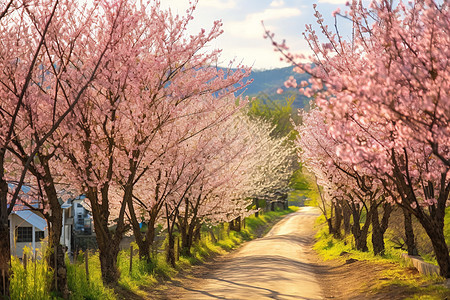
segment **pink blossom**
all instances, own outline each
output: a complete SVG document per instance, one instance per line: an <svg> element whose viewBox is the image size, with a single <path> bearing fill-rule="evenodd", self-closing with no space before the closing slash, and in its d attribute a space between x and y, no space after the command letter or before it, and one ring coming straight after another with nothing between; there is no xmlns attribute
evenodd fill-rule
<svg viewBox="0 0 450 300"><path fill-rule="evenodd" d="M336 17L337 14L340 14L341 9L339 8L338 8L332 12L332 16L335 17Z"/></svg>

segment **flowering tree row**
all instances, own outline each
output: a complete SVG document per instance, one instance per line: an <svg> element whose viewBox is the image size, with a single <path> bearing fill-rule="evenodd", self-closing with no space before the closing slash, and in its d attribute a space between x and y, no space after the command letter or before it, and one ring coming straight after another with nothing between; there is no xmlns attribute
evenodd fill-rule
<svg viewBox="0 0 450 300"><path fill-rule="evenodd" d="M316 109L305 116L305 123L298 128L302 133L299 142L301 158L317 176L331 198L336 199L344 197L357 207L365 207L370 218L379 213L372 206L394 204L402 208L407 218L411 213L418 219L430 238L442 275L450 278L450 258L443 231L445 210L450 192L449 160L450 140L449 121L450 113L449 83L450 33L450 10L447 2L440 3L432 0L421 0L404 3L383 0L372 2L368 8L356 1L348 4L348 12L334 11L336 30L330 30L317 10L315 15L321 31L321 36L308 26L304 35L314 53L312 60L315 65L303 64L303 56L290 53L286 45L274 42L275 47L284 54L284 58L292 62L297 72L308 72L311 76L309 82L300 83L300 91L315 98ZM338 18L353 23L351 40L346 40L341 36L337 26ZM290 86L298 86L294 79L285 83ZM359 219L353 213L354 223L359 223ZM380 226L372 223L373 231ZM273 40L273 35L268 32L267 36Z"/></svg>
<svg viewBox="0 0 450 300"><path fill-rule="evenodd" d="M0 61L2 72L0 76L1 87L0 118L0 247L0 267L6 275L5 284L1 287L3 295L8 295L9 284L10 248L9 242L8 217L18 200L28 171L33 174L35 182L41 183L39 190L45 190L46 198L45 209L56 207L51 214L46 214L49 224L50 233L49 242L51 247L58 245L62 224L62 212L57 198L48 161L56 154L49 143L49 138L56 133L63 121L78 103L82 102L86 91L95 79L100 70L105 67L113 44L117 42L117 38L114 34L118 29L117 19L121 16L120 8L100 5L90 8L73 5L72 1L10 1L0 3L0 22L1 34ZM65 276L61 276L59 287L67 286L64 282ZM109 13L110 20L99 17L105 13ZM9 192L10 182L15 182L13 190ZM62 250L59 246L60 256L63 262ZM53 260L49 258L50 265L54 267Z"/></svg>
<svg viewBox="0 0 450 300"><path fill-rule="evenodd" d="M81 5L73 1L34 0L30 1L11 0L0 4L0 98L0 265L7 278L1 294L8 294L8 283L10 254L8 216L18 206L41 212L48 222L49 236L49 265L55 269L54 254L57 259L57 281L53 284L64 298L68 296L64 253L60 243L63 213L59 199L63 189L85 195L93 216L103 279L106 284L116 284L119 277L116 263L120 242L127 231L132 228L142 258L150 259L150 250L158 224L162 224L168 232L169 242L168 261L174 262L173 230L181 231L184 252L188 254L193 240L193 234L204 223L213 224L249 214L248 208L253 198L269 195L280 185L288 183L289 171L284 167L292 150L283 139L271 137L272 127L264 123L250 120L245 113L246 100L234 99L234 92L246 84L243 80L251 70L240 65L234 70L216 68L220 50L206 51L205 46L222 33L220 22L215 22L209 31L201 30L197 35L187 35L186 31L195 9L195 2L182 17L160 7L159 1L103 0L91 5ZM139 225L142 221L148 225L147 233L141 233ZM23 184L32 188L33 194L23 192Z"/></svg>

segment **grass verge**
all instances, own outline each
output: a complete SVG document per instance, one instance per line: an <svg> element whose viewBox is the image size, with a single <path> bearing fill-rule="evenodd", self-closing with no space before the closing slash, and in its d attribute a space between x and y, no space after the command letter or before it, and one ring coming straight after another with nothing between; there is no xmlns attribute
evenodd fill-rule
<svg viewBox="0 0 450 300"><path fill-rule="evenodd" d="M366 292L367 294L397 295L402 294L401 298L394 297L391 299L423 299L432 300L450 299L450 290L444 287L444 278L436 276L428 276L420 275L414 268L414 270L403 261L401 257L402 250L393 248L387 240L386 245L386 250L384 256L374 256L372 251L371 239L369 235L368 242L369 252L363 252L353 249L354 242L352 236L348 236L342 239L336 239L329 234L326 226L321 226L316 236L316 241L314 249L324 261L329 260L340 260L343 264L347 259L352 259L369 262L375 266L384 266L384 270L380 272L380 277L375 279Z"/></svg>
<svg viewBox="0 0 450 300"><path fill-rule="evenodd" d="M119 286L117 290L103 285L101 277L100 262L98 253L92 253L88 254L87 273L84 253L78 253L76 262L71 262L66 258L68 284L71 299L105 299L109 300L117 299L146 298L145 289L150 289L159 283L174 278L178 272L190 269L192 265L202 262L212 255L223 254L238 247L242 243L263 235L269 230L271 226L285 215L296 211L299 207L290 207L287 210L263 213L257 218L252 216L245 219L245 223L239 232L229 230L228 224L207 228L202 231L200 241L194 244L191 256L187 257L180 256L175 268L166 263L164 249L160 249L150 264L139 259L137 251L133 251L132 268L130 273L130 250L124 250L119 253L117 264L120 272ZM26 271L23 264L18 258L13 258L12 262L11 295L11 300L22 299L59 299L48 292L53 274L43 260L28 263ZM28 257L32 257L31 252L28 248L29 253ZM132 248L138 249L135 243Z"/></svg>

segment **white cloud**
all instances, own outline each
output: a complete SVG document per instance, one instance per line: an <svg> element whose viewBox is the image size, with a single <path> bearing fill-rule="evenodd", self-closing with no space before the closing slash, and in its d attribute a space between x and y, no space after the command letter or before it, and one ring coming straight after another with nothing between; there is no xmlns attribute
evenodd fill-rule
<svg viewBox="0 0 450 300"><path fill-rule="evenodd" d="M278 27L276 24L288 18L298 16L302 13L299 9L295 8L268 8L260 12L252 13L247 15L244 20L231 22L229 21L224 23L224 27L225 33L241 38L243 38L255 40L262 39L264 31L261 21L265 21L265 25L270 25L271 29L274 30Z"/></svg>
<svg viewBox="0 0 450 300"><path fill-rule="evenodd" d="M285 4L284 0L273 0L270 4L271 7L281 7L285 5Z"/></svg>
<svg viewBox="0 0 450 300"><path fill-rule="evenodd" d="M301 12L298 8L268 8L264 10L265 11L250 14L246 16L246 22L251 21L257 20L258 22L262 20L264 21L273 20L283 19L298 16L302 13Z"/></svg>
<svg viewBox="0 0 450 300"><path fill-rule="evenodd" d="M237 0L228 0L222 1L224 0L207 0L202 2L199 4L205 7L210 7L220 9L231 9L235 8L237 4L236 1Z"/></svg>
<svg viewBox="0 0 450 300"><path fill-rule="evenodd" d="M236 44L236 42L232 40L224 40L222 44L223 46L223 50L221 58L221 65L226 65L231 58L236 58L236 62L241 62L245 65L252 66L256 69L266 69L290 66L290 64L284 61L280 61L280 54L274 51L270 42L266 39L261 38L258 40L253 40L246 44ZM300 52L306 55L310 54L309 47L299 39L292 39L289 43L290 48L296 53Z"/></svg>
<svg viewBox="0 0 450 300"><path fill-rule="evenodd" d="M338 4L346 5L344 4L350 0L320 0L317 2L322 3L326 3L339 5Z"/></svg>
<svg viewBox="0 0 450 300"><path fill-rule="evenodd" d="M173 12L182 14L183 15L185 14L185 10L189 7L189 2L185 0L164 0L166 1L161 1L161 6L163 9L167 9L170 8Z"/></svg>

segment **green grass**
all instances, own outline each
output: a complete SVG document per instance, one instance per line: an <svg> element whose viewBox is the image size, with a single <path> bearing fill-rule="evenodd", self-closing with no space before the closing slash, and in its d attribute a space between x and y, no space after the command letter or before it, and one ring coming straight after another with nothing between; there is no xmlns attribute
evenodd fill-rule
<svg viewBox="0 0 450 300"><path fill-rule="evenodd" d="M119 285L123 288L131 291L138 292L141 285L150 285L156 283L157 281L153 272L158 272L162 275L166 272L156 268L158 267L164 269L165 267L165 262L163 263L161 262L150 265L144 260L139 259L138 249L137 245L133 242L133 249L132 269L130 273L130 249L124 250L119 253L118 260L118 267L120 271L121 275L119 281Z"/></svg>
<svg viewBox="0 0 450 300"><path fill-rule="evenodd" d="M142 286L151 287L159 282L173 278L181 270L189 269L193 265L205 260L212 255L223 254L237 247L244 242L265 234L270 226L284 215L296 211L298 207L291 207L284 211L269 212L262 214L257 218L253 216L245 219L245 223L240 232L228 230L228 224L211 228L205 228L201 235L201 240L193 245L191 251L192 255L188 257L180 256L174 269L165 259L165 254L162 250L155 256L150 264L139 258L137 245L133 243L133 263L132 272L130 272L130 250L124 250L119 253L117 264L120 273L119 286L123 289L145 298L147 294L142 290ZM76 262L71 262L66 258L68 285L70 292L70 299L78 300L87 299L117 299L114 289L104 286L101 277L100 262L98 253L89 252L88 261L89 279L86 275L85 254L80 252L77 256ZM45 300L58 298L49 293L53 272L48 269L45 260L28 261L26 271L22 262L13 256L12 263L11 294L11 300L28 299ZM217 240L213 242L209 232L212 230ZM32 257L30 249L25 249L28 257Z"/></svg>
<svg viewBox="0 0 450 300"><path fill-rule="evenodd" d="M67 270L68 274L68 286L71 293L71 299L79 300L88 299L115 299L114 290L104 286L101 278L100 263L98 253L92 254L92 251L88 256L88 265L89 279L86 275L85 255L80 252L77 256L77 261L72 264L66 259Z"/></svg>
<svg viewBox="0 0 450 300"><path fill-rule="evenodd" d="M391 269L383 272L383 276L390 279L385 281L380 282L377 286L373 287L373 292L381 291L394 288L403 290L405 294L411 294L404 299L422 299L437 300L448 299L450 296L450 291L443 286L444 279L442 277L434 276L424 276L416 273L412 274L408 272L405 272L405 268L398 265L391 268Z"/></svg>
<svg viewBox="0 0 450 300"><path fill-rule="evenodd" d="M450 296L448 289L441 286L437 286L433 285L434 286L422 287L417 287L415 291L413 296L406 298L408 300L437 300L448 299Z"/></svg>
<svg viewBox="0 0 450 300"><path fill-rule="evenodd" d="M31 259L27 259L27 269L25 270L23 262L16 257L12 257L11 264L13 274L10 283L11 300L20 299L37 299L35 300L51 299L51 296L49 292L53 272L49 270L45 261L46 260L40 260L32 261ZM28 258L32 258L32 253L29 247L24 247L24 253L26 253ZM37 256L42 256L39 252Z"/></svg>
<svg viewBox="0 0 450 300"><path fill-rule="evenodd" d="M445 235L447 245L450 245L450 207L447 207L445 211L444 224L444 237Z"/></svg>
<svg viewBox="0 0 450 300"><path fill-rule="evenodd" d="M315 237L316 241L314 248L323 260L339 259L343 261L350 258L356 259L362 261L369 261L375 264L384 263L388 262L393 263L390 268L382 273L383 278L384 276L388 280L382 280L375 286L371 288L371 293L375 293L394 288L403 290L412 295L409 299L443 299L450 298L450 290L442 286L444 278L437 276L426 276L415 273L407 272L407 264L401 257L402 250L394 249L389 241L385 241L386 245L386 250L384 256L374 256L372 251L371 236L368 237L368 244L369 252L364 252L358 251L353 248L354 243L352 236L348 236L341 240L336 239L328 233L328 227L321 225ZM323 220L319 218L316 222L316 224L321 224ZM349 254L342 256L343 251Z"/></svg>
<svg viewBox="0 0 450 300"><path fill-rule="evenodd" d="M288 210L263 213L257 218L253 216L245 218L245 226L242 227L240 232L233 231L229 231L226 223L221 226L217 226L212 228L204 228L200 241L194 244L191 250L191 256L180 256L175 268L166 263L165 258L165 253L159 253L156 259L157 261L150 277L144 277L142 281L133 271L133 278L126 282L122 282L123 272L121 278L121 283L122 287L126 288L137 294L141 294L140 286L151 286L162 280L167 280L173 278L179 271L189 269L193 265L204 261L213 255L223 254L236 248L241 244L254 238L261 235L269 229L271 225L285 215L296 211L299 207L289 207ZM209 231L213 231L217 241L214 243L211 238ZM125 266L121 268L129 271L129 267ZM144 267L141 272L146 272Z"/></svg>

